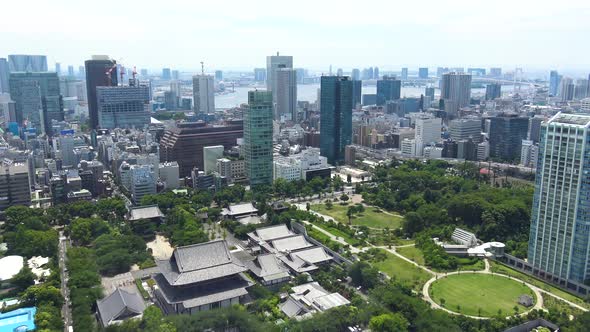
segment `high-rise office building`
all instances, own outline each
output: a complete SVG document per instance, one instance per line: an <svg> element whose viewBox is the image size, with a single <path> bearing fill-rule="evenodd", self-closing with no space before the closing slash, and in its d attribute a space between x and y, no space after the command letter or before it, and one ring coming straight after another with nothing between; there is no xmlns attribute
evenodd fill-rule
<svg viewBox="0 0 590 332"><path fill-rule="evenodd" d="M433 87L426 87L425 90L425 96L430 98L431 101L434 100L435 92L435 88Z"/></svg>
<svg viewBox="0 0 590 332"><path fill-rule="evenodd" d="M486 86L486 90L485 99L488 100L493 100L501 97L501 84L497 83L492 83L487 85Z"/></svg>
<svg viewBox="0 0 590 332"><path fill-rule="evenodd" d="M565 78L562 78L559 85L558 94L561 99L562 102L565 102L570 101L574 99L575 87L574 83L572 79L568 77L563 77Z"/></svg>
<svg viewBox="0 0 590 332"><path fill-rule="evenodd" d="M0 211L3 211L12 206L20 205L29 206L31 203L31 186L30 186L32 174L29 173L29 166L25 163L11 163L3 162L0 165Z"/></svg>
<svg viewBox="0 0 590 332"><path fill-rule="evenodd" d="M295 70L296 72L297 84L303 84L305 83L305 79L307 76L307 70L303 68L296 68Z"/></svg>
<svg viewBox="0 0 590 332"><path fill-rule="evenodd" d="M223 79L223 71L221 70L216 70L215 73L215 80L218 81L222 81Z"/></svg>
<svg viewBox="0 0 590 332"><path fill-rule="evenodd" d="M437 67L437 74L436 74L438 78L442 78L442 75L448 72L449 72L449 68L447 67Z"/></svg>
<svg viewBox="0 0 590 332"><path fill-rule="evenodd" d="M339 76L343 76L343 70L342 68L338 68L337 71L336 75Z"/></svg>
<svg viewBox="0 0 590 332"><path fill-rule="evenodd" d="M542 122L546 119L541 115L537 115L529 119L528 138L528 139L534 142L534 143L538 143L540 139L541 126Z"/></svg>
<svg viewBox="0 0 590 332"><path fill-rule="evenodd" d="M267 70L264 68L255 68L254 71L254 80L258 82L262 82L266 81L266 76Z"/></svg>
<svg viewBox="0 0 590 332"><path fill-rule="evenodd" d="M6 58L0 58L0 93L8 93L9 91L9 85L8 81L9 75L9 69L8 62Z"/></svg>
<svg viewBox="0 0 590 332"><path fill-rule="evenodd" d="M131 181L129 191L131 194L131 198L134 204L136 205L140 204L142 198L147 195L152 195L156 193L156 185L157 177L156 172L152 165L130 165L130 177Z"/></svg>
<svg viewBox="0 0 590 332"><path fill-rule="evenodd" d="M408 69L409 68L405 67L401 69L401 79L403 80L407 80L408 78Z"/></svg>
<svg viewBox="0 0 590 332"><path fill-rule="evenodd" d="M590 89L589 80L587 79L578 79L576 81L574 94L574 98L578 100L584 99L588 96L588 92Z"/></svg>
<svg viewBox="0 0 590 332"><path fill-rule="evenodd" d="M162 71L162 78L163 80L167 80L171 79L171 69L169 68L163 68Z"/></svg>
<svg viewBox="0 0 590 332"><path fill-rule="evenodd" d="M96 94L96 87L101 86L117 86L117 77L116 61L108 59L108 56L93 56L91 60L85 60L86 84L86 89L88 104L88 110L91 129L98 129L98 110ZM111 70L110 78L106 73Z"/></svg>
<svg viewBox="0 0 590 332"><path fill-rule="evenodd" d="M150 123L149 96L149 88L146 86L115 86L113 87L97 87L97 101L99 128L103 129L126 128L135 128L140 129L145 127Z"/></svg>
<svg viewBox="0 0 590 332"><path fill-rule="evenodd" d="M179 75L179 70L172 70L171 73L171 79L175 80L179 80L180 74Z"/></svg>
<svg viewBox="0 0 590 332"><path fill-rule="evenodd" d="M383 79L377 81L377 105L384 105L388 101L400 99L401 91L401 81L394 76L384 76Z"/></svg>
<svg viewBox="0 0 590 332"><path fill-rule="evenodd" d="M321 106L320 119L320 149L321 155L327 158L329 163L333 165L344 163L345 153L345 147L351 144L352 140L352 110L353 106L352 102L353 86L352 80L348 77L328 76L321 76L321 85L320 102Z"/></svg>
<svg viewBox="0 0 590 332"><path fill-rule="evenodd" d="M36 128L38 132L44 132L52 135L51 124L52 120L63 121L64 117L63 100L60 91L59 79L56 73L50 72L12 72L9 79L10 91L11 96L16 105L16 119L20 126L26 123L28 128Z"/></svg>
<svg viewBox="0 0 590 332"><path fill-rule="evenodd" d="M69 65L68 68L68 75L69 77L73 77L75 76L74 67L75 66Z"/></svg>
<svg viewBox="0 0 590 332"><path fill-rule="evenodd" d="M166 102L166 108L169 109L175 109L179 108L180 104L180 101L182 97L182 81L178 80L171 80L170 83L170 98L171 99Z"/></svg>
<svg viewBox="0 0 590 332"><path fill-rule="evenodd" d="M55 72L59 75L61 75L61 64L58 62L56 62L55 65Z"/></svg>
<svg viewBox="0 0 590 332"><path fill-rule="evenodd" d="M274 120L282 120L284 119L296 121L297 119L297 84L296 71L291 68L280 68L275 71L274 85L272 89L275 109L274 112Z"/></svg>
<svg viewBox="0 0 590 332"><path fill-rule="evenodd" d="M472 139L476 143L481 142L482 134L482 118L469 118L465 118L450 120L449 129L450 138L456 141Z"/></svg>
<svg viewBox="0 0 590 332"><path fill-rule="evenodd" d="M415 142L416 146L415 151L415 155L420 156L422 155L425 146L439 142L441 138L442 119L427 115L421 115L416 118L415 129Z"/></svg>
<svg viewBox="0 0 590 332"><path fill-rule="evenodd" d="M418 71L418 78L421 79L428 79L429 75L429 71L427 67L420 67Z"/></svg>
<svg viewBox="0 0 590 332"><path fill-rule="evenodd" d="M552 70L551 72L550 70L549 87L549 94L553 96L557 96L560 82L560 77L557 71L556 70Z"/></svg>
<svg viewBox="0 0 590 332"><path fill-rule="evenodd" d="M85 76L85 67L83 66L79 66L78 73L78 74L80 78L84 78Z"/></svg>
<svg viewBox="0 0 590 332"><path fill-rule="evenodd" d="M214 96L215 91L214 88L214 77L210 75L202 74L193 76L193 101L194 109L196 113L202 113L206 114L210 113L214 113L215 109Z"/></svg>
<svg viewBox="0 0 590 332"><path fill-rule="evenodd" d="M528 131L529 118L523 117L519 117L515 115L506 115L494 117L489 119L490 123L489 130L490 156L510 161L520 160L520 156L522 140L526 140Z"/></svg>
<svg viewBox="0 0 590 332"><path fill-rule="evenodd" d="M354 109L360 105L362 104L362 81L353 79L352 82L352 105Z"/></svg>
<svg viewBox="0 0 590 332"><path fill-rule="evenodd" d="M379 69L378 67L375 67L373 71L373 78L378 80L380 76Z"/></svg>
<svg viewBox="0 0 590 332"><path fill-rule="evenodd" d="M47 60L46 56L42 55L8 55L9 69L12 72L48 72Z"/></svg>
<svg viewBox="0 0 590 332"><path fill-rule="evenodd" d="M359 81L361 78L360 74L360 70L357 68L353 68L351 74L351 79L354 81Z"/></svg>
<svg viewBox="0 0 590 332"><path fill-rule="evenodd" d="M279 68L293 68L293 56L280 56L277 52L277 56L267 56L266 61L267 65L266 70L266 81L267 91L272 91L274 85L275 71Z"/></svg>
<svg viewBox="0 0 590 332"><path fill-rule="evenodd" d="M588 198L590 187L589 157L590 153L590 115L559 113L542 125L540 145L538 151L539 156L537 166L530 230L528 254L528 261L533 267L533 273L558 282L565 286L568 280L583 283L590 279L590 202Z"/></svg>
<svg viewBox="0 0 590 332"><path fill-rule="evenodd" d="M243 149L245 158L246 170L251 186L266 184L272 184L273 174L273 146L272 142L273 130L273 121L272 92L268 91L248 91L248 106L244 113L244 145Z"/></svg>
<svg viewBox="0 0 590 332"><path fill-rule="evenodd" d="M441 84L441 99L443 99L445 103L445 108L451 115L456 113L461 108L470 105L471 89L471 75L457 72L444 73ZM447 109L447 104L452 106L452 108Z"/></svg>

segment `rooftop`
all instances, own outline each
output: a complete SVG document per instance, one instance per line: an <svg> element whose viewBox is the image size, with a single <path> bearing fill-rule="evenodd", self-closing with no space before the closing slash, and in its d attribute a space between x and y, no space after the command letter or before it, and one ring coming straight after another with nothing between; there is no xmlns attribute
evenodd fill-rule
<svg viewBox="0 0 590 332"><path fill-rule="evenodd" d="M283 224L279 225L260 228L257 229L253 232L248 234L252 239L259 241L271 241L277 239L288 237L296 235L296 234L292 232L288 229L286 225Z"/></svg>
<svg viewBox="0 0 590 332"><path fill-rule="evenodd" d="M130 211L129 221L134 221L142 219L160 218L165 216L163 214L157 205L150 205L148 206L132 207Z"/></svg>
<svg viewBox="0 0 590 332"><path fill-rule="evenodd" d="M553 123L564 124L575 125L585 127L590 127L590 115L582 114L569 114L560 112L548 121L549 124Z"/></svg>
<svg viewBox="0 0 590 332"><path fill-rule="evenodd" d="M101 322L105 327L109 325L114 321L118 320L119 317L124 315L127 317L131 315L141 315L146 307L141 297L136 293L131 293L118 288L114 292L101 300L97 301L97 308Z"/></svg>

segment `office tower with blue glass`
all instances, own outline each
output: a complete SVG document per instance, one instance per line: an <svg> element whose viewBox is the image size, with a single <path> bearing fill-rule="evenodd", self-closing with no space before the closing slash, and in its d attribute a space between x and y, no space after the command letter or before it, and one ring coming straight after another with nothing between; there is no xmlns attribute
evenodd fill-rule
<svg viewBox="0 0 590 332"><path fill-rule="evenodd" d="M577 286L571 282L582 284L590 280L590 115L559 113L542 125L532 210L528 254L528 261L533 267L533 273L576 291Z"/></svg>
<svg viewBox="0 0 590 332"><path fill-rule="evenodd" d="M248 105L244 113L244 152L246 171L251 186L264 185L272 185L273 175L273 100L271 91L248 91Z"/></svg>
<svg viewBox="0 0 590 332"><path fill-rule="evenodd" d="M12 72L48 72L47 59L45 55L25 55L19 54L17 55L8 55L9 70Z"/></svg>
<svg viewBox="0 0 590 332"><path fill-rule="evenodd" d="M49 72L11 72L9 78L10 94L15 103L15 113L17 122L22 126L26 125L29 128L36 128L38 132L52 134L52 120L63 121L64 117L63 101L60 91L59 79L57 73Z"/></svg>
<svg viewBox="0 0 590 332"><path fill-rule="evenodd" d="M493 100L501 97L501 84L497 83L493 83L486 85L486 89L485 100Z"/></svg>
<svg viewBox="0 0 590 332"><path fill-rule="evenodd" d="M401 91L401 80L399 80L394 76L389 76L385 75L382 80L377 80L377 105L385 105L387 101L390 101L400 99Z"/></svg>
<svg viewBox="0 0 590 332"><path fill-rule="evenodd" d="M327 158L330 164L335 165L343 163L345 158L345 147L351 144L352 138L352 94L353 86L352 81L349 77L329 76L322 76L321 81L320 104L321 104L320 123L320 151L321 155Z"/></svg>
<svg viewBox="0 0 590 332"><path fill-rule="evenodd" d="M403 80L407 80L408 78L408 69L409 68L405 67L401 69L401 79Z"/></svg>
<svg viewBox="0 0 590 332"><path fill-rule="evenodd" d="M0 58L0 93L8 93L9 91L8 79L9 75L9 69L8 62L6 58Z"/></svg>
<svg viewBox="0 0 590 332"><path fill-rule="evenodd" d="M353 109L355 109L360 105L362 104L362 81L353 79L352 82L352 103Z"/></svg>
<svg viewBox="0 0 590 332"><path fill-rule="evenodd" d="M420 67L418 71L418 78L421 79L428 79L429 75L429 71L427 67Z"/></svg>
<svg viewBox="0 0 590 332"><path fill-rule="evenodd" d="M552 70L551 72L550 70L549 87L549 94L553 96L557 96L558 91L560 83L560 78L558 73L556 70Z"/></svg>

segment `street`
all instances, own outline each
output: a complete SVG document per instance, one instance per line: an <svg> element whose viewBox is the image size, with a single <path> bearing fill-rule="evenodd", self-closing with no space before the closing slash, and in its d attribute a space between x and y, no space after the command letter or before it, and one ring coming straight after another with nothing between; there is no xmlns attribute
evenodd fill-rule
<svg viewBox="0 0 590 332"><path fill-rule="evenodd" d="M66 255L67 247L69 239L63 235L63 231L60 231L59 246L59 263L61 282L61 292L64 299L64 303L62 309L62 316L64 320L64 331L66 332L70 331L69 328L72 324L72 320L70 304L70 298L68 286L68 272L66 266Z"/></svg>

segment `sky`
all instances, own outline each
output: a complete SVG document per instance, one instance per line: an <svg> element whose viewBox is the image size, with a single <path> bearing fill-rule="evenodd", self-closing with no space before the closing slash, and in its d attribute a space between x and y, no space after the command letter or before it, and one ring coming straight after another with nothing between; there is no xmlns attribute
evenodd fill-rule
<svg viewBox="0 0 590 332"><path fill-rule="evenodd" d="M249 70L255 67L265 67L265 56L277 53L294 56L294 66L325 72L330 67L347 69L377 66L383 70L398 70L402 67L437 66L550 68L570 70L590 71L590 0L414 0L410 1L388 0L299 0L295 1L217 0L117 0L30 0L26 1L2 1L0 19L0 58L10 54L46 54L50 68L59 61L64 71L71 64L76 68L93 54L106 54L127 66L157 70L163 67L184 70L196 70L204 60L206 69Z"/></svg>

